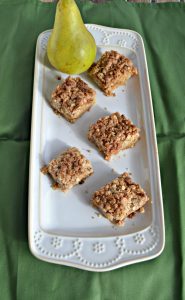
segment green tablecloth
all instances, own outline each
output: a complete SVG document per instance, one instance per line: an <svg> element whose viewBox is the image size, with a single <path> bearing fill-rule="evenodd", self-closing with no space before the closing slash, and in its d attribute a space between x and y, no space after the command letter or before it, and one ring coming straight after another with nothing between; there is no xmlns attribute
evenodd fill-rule
<svg viewBox="0 0 185 300"><path fill-rule="evenodd" d="M0 0L0 173L0 299L4 300L11 299L25 300L78 299L92 300L127 299L156 300L185 299L185 266L184 262L185 252L185 124L185 4L181 3L159 4L133 4L118 0L110 1L104 4L94 4L89 1L78 1L85 22L94 23L115 27L132 29L138 31L143 37L146 49L153 100L159 151L163 193L166 231L166 244L165 249L161 256L151 261L133 265L106 273L94 273L63 266L46 263L38 260L31 255L28 246L27 226L28 180L30 129L35 43L39 33L52 27L55 10L55 3L44 4L36 0Z"/></svg>

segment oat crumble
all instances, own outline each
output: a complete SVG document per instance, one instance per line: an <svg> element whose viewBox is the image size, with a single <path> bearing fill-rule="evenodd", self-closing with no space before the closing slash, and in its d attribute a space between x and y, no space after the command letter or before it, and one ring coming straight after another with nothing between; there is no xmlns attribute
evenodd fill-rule
<svg viewBox="0 0 185 300"><path fill-rule="evenodd" d="M127 217L131 218L135 216L136 212L144 213L144 206L149 200L149 198L145 192L140 185L132 181L132 180L128 173L124 173L118 177L111 182L107 184L100 189L94 193L92 200L93 206L97 207L104 216L110 220L113 224L118 225L123 225L124 221Z"/></svg>
<svg viewBox="0 0 185 300"><path fill-rule="evenodd" d="M78 149L74 147L73 147L60 154L49 163L48 166L44 166L41 170L42 174L47 174L47 173L52 177L54 181L53 188L56 189L60 189L64 192L68 191L70 189L75 185L78 184L83 181L94 172L91 164L89 160L86 159L84 155L82 155Z"/></svg>
<svg viewBox="0 0 185 300"><path fill-rule="evenodd" d="M110 159L113 154L118 154L122 150L130 148L134 146L140 137L139 133L139 129L128 119L123 115L117 112L108 116L100 118L95 124L91 125L88 133L88 137L91 142L93 142L104 155L106 160L110 160Z"/></svg>
<svg viewBox="0 0 185 300"><path fill-rule="evenodd" d="M136 68L133 64L132 61L127 58L123 55L117 52L117 51L112 50L110 51L106 51L97 62L92 65L88 71L88 73L90 76L97 84L103 91L106 96L113 96L113 90L115 90L118 86L125 85L127 81L131 76L139 74L138 73Z"/></svg>
<svg viewBox="0 0 185 300"><path fill-rule="evenodd" d="M59 114L63 116L69 121L73 123L74 122L83 114L87 111L95 104L96 100L96 93L93 89L89 87L87 83L80 79L80 77L73 78L69 76L64 82L59 85L57 85L56 89L52 93L50 102L51 106L57 114Z"/></svg>

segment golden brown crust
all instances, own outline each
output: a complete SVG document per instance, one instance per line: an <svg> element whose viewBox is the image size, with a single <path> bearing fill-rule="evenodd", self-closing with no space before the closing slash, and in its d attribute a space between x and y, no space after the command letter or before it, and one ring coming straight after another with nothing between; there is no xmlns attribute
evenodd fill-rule
<svg viewBox="0 0 185 300"><path fill-rule="evenodd" d="M130 217L130 218L134 217L135 213L140 211L143 212L144 208L143 206L150 200L147 195L140 185L132 181L132 180L128 173L124 173L118 177L111 182L102 187L102 188L94 193L92 200L92 204L99 209L101 213L113 223L117 225L123 225L125 218Z"/></svg>
<svg viewBox="0 0 185 300"><path fill-rule="evenodd" d="M133 64L132 61L127 58L123 55L120 54L116 51L112 50L110 51L106 51L97 62L92 65L88 71L88 72L90 76L95 82L103 91L106 96L109 96L116 95L112 93L116 88L122 85L125 85L127 81L131 76L139 74L138 73L136 68Z"/></svg>
<svg viewBox="0 0 185 300"><path fill-rule="evenodd" d="M95 124L91 125L88 133L88 137L90 141L94 143L98 147L99 151L103 153L106 160L110 159L112 155L119 153L119 151L133 147L139 139L139 129L128 119L123 115L117 112L108 116L100 118Z"/></svg>
<svg viewBox="0 0 185 300"><path fill-rule="evenodd" d="M91 88L82 80L79 77L73 78L69 76L63 83L57 86L51 97L50 103L55 112L65 117L68 121L73 122L74 122L84 113L89 110L96 101L96 95L95 91Z"/></svg>
<svg viewBox="0 0 185 300"><path fill-rule="evenodd" d="M44 175L48 174L48 166L43 166L41 169L41 171Z"/></svg>
<svg viewBox="0 0 185 300"><path fill-rule="evenodd" d="M83 180L84 180L93 173L93 169L91 164L89 160L86 159L84 155L82 155L78 149L74 147L70 148L56 157L55 159L51 160L47 167L44 167L53 179L54 181L53 188L56 189L58 188L65 192L72 188L75 185L79 183Z"/></svg>

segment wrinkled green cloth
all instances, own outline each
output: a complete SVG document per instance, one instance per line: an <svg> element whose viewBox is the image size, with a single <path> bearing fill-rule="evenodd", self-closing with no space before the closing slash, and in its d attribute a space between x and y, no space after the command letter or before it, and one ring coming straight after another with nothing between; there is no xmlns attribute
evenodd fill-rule
<svg viewBox="0 0 185 300"><path fill-rule="evenodd" d="M184 54L185 44L185 4L181 3L155 4L137 4L127 3L121 0L109 1L103 4L96 4L89 1L77 0L85 23L95 23L108 26L136 30L142 35L145 45L148 63L156 125L159 152L164 203L164 208L166 232L166 242L165 249L161 256L148 262L140 263L105 273L94 273L40 261L32 256L28 247L27 220L29 154L32 96L35 46L37 37L42 31L52 28L56 3L42 3L37 0L0 0L0 299L5 300L11 299L26 300L56 300L60 299L71 300L79 299L86 300L134 300L158 300L185 299L185 266L184 262L185 254L185 220L184 216L185 206L185 58Z"/></svg>

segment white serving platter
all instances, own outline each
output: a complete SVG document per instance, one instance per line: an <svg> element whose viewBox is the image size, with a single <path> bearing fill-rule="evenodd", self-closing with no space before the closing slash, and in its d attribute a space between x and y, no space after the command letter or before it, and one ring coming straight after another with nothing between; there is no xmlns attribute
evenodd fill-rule
<svg viewBox="0 0 185 300"><path fill-rule="evenodd" d="M29 187L29 244L31 252L38 258L46 261L61 264L92 271L107 271L123 266L151 259L159 255L164 247L164 223L160 175L154 120L149 80L144 45L141 37L137 32L88 24L87 27L94 37L97 45L97 58L107 50L114 49L131 59L138 69L139 75L130 79L125 87L121 87L116 90L116 97L106 97L90 79L85 72L79 76L97 91L97 104L88 112L83 115L75 124L71 124L64 119L55 115L49 105L50 94L59 82L58 77L63 79L68 76L52 68L47 59L46 50L47 41L51 31L44 31L38 38L36 50L33 101L31 141ZM131 172L133 180L141 185L152 199L152 203L147 204L144 214L137 214L134 218L126 220L124 227L115 227L106 219L100 216L90 203L93 192L125 171ZM87 139L88 126L99 118L117 111L121 112L130 119L141 129L141 139L134 148L124 151L108 162ZM51 180L40 172L40 168L62 151L72 146L76 146L92 163L94 170L94 175L88 178L83 185L78 185L67 193L51 189Z"/></svg>

